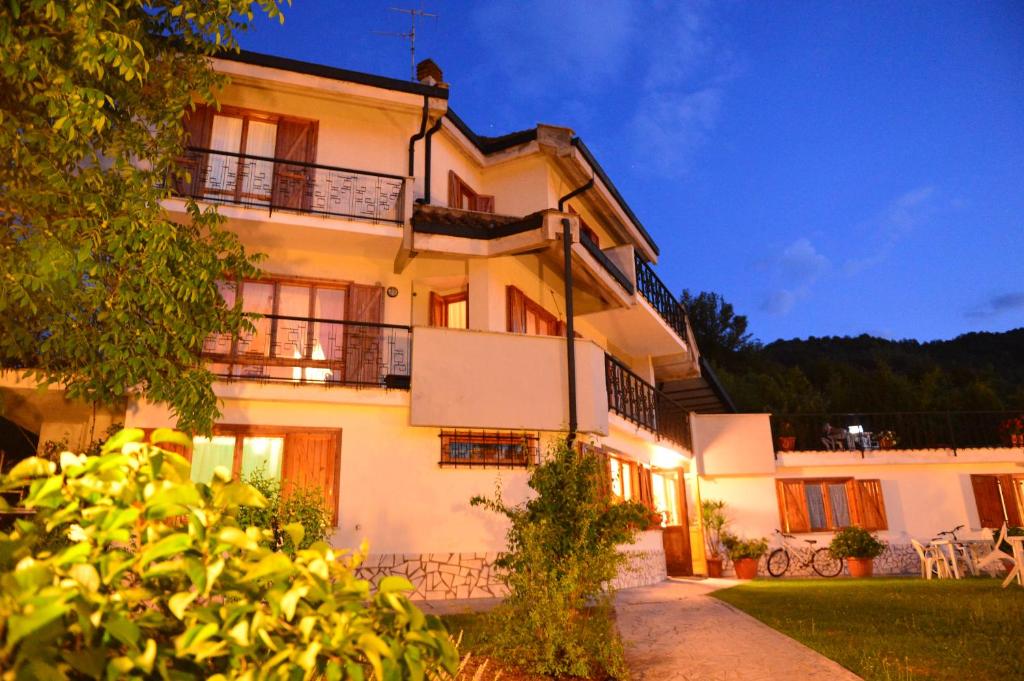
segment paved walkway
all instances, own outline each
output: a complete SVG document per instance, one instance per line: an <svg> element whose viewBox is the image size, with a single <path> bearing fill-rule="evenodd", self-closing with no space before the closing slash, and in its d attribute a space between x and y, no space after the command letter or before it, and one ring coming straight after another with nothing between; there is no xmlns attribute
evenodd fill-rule
<svg viewBox="0 0 1024 681"><path fill-rule="evenodd" d="M859 677L827 658L732 607L708 595L711 591L735 584L734 580L711 579L703 581L671 580L657 585L618 591L616 606L618 624L625 645L627 662L633 681L776 681L783 680L818 681L857 681Z"/></svg>

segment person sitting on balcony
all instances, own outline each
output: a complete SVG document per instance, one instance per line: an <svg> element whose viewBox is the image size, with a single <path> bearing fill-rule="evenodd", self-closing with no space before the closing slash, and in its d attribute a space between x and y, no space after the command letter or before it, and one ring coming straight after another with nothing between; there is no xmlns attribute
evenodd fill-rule
<svg viewBox="0 0 1024 681"><path fill-rule="evenodd" d="M827 450L847 449L847 433L845 429L833 426L827 421L822 428L822 436L821 440Z"/></svg>

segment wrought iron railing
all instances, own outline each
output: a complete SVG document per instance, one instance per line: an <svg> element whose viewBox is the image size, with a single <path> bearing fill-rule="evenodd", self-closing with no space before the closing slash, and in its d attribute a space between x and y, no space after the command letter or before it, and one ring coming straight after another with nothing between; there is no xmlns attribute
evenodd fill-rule
<svg viewBox="0 0 1024 681"><path fill-rule="evenodd" d="M1024 435L1015 435L1019 423L1024 424L1022 412L991 411L987 412L920 412L777 414L771 416L771 426L777 450L820 451L868 451L884 449L914 450L919 449L944 449L953 450L973 448L1016 447L1024 450Z"/></svg>
<svg viewBox="0 0 1024 681"><path fill-rule="evenodd" d="M689 449L691 445L689 415L686 409L632 371L618 359L606 353L606 381L609 409L627 420L656 434L660 437L670 440Z"/></svg>
<svg viewBox="0 0 1024 681"><path fill-rule="evenodd" d="M586 233L581 230L580 237L580 243L604 268L623 288L628 294L632 295L635 289L629 279L613 261L608 256Z"/></svg>
<svg viewBox="0 0 1024 681"><path fill-rule="evenodd" d="M376 222L403 223L405 177L253 155L190 147L179 160L179 166L188 172L188 177L179 177L170 184L176 194L211 202L266 208L270 211L285 210L320 215L364 219Z"/></svg>
<svg viewBox="0 0 1024 681"><path fill-rule="evenodd" d="M203 354L214 374L224 379L251 380L337 386L371 386L408 389L411 375L411 328L406 326L277 315L264 315L254 320L255 331L233 336L229 334L216 334L207 338L203 348Z"/></svg>
<svg viewBox="0 0 1024 681"><path fill-rule="evenodd" d="M636 253L635 262L637 288L644 297L655 309L667 324L674 329L681 339L687 340L685 317L685 310L667 287L655 273L652 267Z"/></svg>
<svg viewBox="0 0 1024 681"><path fill-rule="evenodd" d="M441 446L440 466L467 467L481 466L488 467L524 467L538 464L540 460L539 434L526 432L467 430L451 430L445 429L440 432Z"/></svg>

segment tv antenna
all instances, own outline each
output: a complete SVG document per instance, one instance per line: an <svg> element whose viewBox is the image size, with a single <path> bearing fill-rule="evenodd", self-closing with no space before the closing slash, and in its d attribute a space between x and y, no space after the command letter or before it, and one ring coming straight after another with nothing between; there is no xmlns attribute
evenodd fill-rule
<svg viewBox="0 0 1024 681"><path fill-rule="evenodd" d="M392 7L388 9L392 11L410 15L410 30L407 32L388 32L374 31L375 34L388 36L399 37L408 40L410 45L411 80L416 81L416 67L415 52L416 30L416 22L418 17L431 18L437 19L439 15L424 11L421 4L420 9Z"/></svg>

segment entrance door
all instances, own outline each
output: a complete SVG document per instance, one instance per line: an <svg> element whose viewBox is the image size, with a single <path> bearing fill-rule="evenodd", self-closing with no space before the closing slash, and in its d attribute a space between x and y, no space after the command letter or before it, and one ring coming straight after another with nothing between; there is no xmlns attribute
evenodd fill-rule
<svg viewBox="0 0 1024 681"><path fill-rule="evenodd" d="M652 490L656 509L662 512L664 520L663 533L663 545L666 557L667 573L671 576L689 576L693 575L689 525L686 510L685 491L681 481L681 470L654 470L652 474Z"/></svg>

